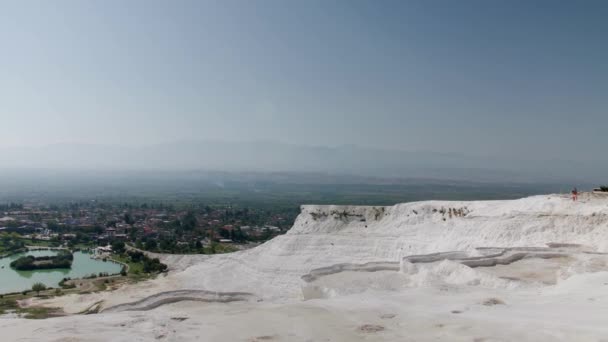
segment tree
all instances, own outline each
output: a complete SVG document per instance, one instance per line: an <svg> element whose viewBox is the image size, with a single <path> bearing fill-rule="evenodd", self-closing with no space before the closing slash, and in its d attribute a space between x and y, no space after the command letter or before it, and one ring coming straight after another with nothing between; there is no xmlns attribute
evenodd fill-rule
<svg viewBox="0 0 608 342"><path fill-rule="evenodd" d="M157 246L157 244L156 240L152 239L148 239L145 243L146 250L155 250Z"/></svg>
<svg viewBox="0 0 608 342"><path fill-rule="evenodd" d="M163 251L169 251L173 249L175 245L175 241L164 238L160 241L159 248Z"/></svg>
<svg viewBox="0 0 608 342"><path fill-rule="evenodd" d="M190 231L197 227L197 220L193 212L192 211L188 211L188 213L183 217L181 221L181 225L184 230Z"/></svg>
<svg viewBox="0 0 608 342"><path fill-rule="evenodd" d="M46 223L46 227L51 230L55 230L59 229L59 223L58 225L57 221L49 221Z"/></svg>
<svg viewBox="0 0 608 342"><path fill-rule="evenodd" d="M142 252L138 251L129 251L128 254L132 261L136 263L140 262L144 257L145 256Z"/></svg>
<svg viewBox="0 0 608 342"><path fill-rule="evenodd" d="M112 247L112 251L118 254L120 254L124 253L125 249L125 243L122 241L114 241L111 246Z"/></svg>
<svg viewBox="0 0 608 342"><path fill-rule="evenodd" d="M145 273L163 272L167 270L167 265L160 262L158 258L151 259L147 257L144 257L143 262L143 269Z"/></svg>
<svg viewBox="0 0 608 342"><path fill-rule="evenodd" d="M32 289L34 292L35 290L38 296L39 294L39 292L42 291L46 290L46 286L42 283L38 282L32 285Z"/></svg>
<svg viewBox="0 0 608 342"><path fill-rule="evenodd" d="M131 225L135 223L135 221L132 217L130 213L125 213L124 216L124 220L127 224Z"/></svg>
<svg viewBox="0 0 608 342"><path fill-rule="evenodd" d="M231 236L232 240L236 242L242 242L246 240L246 236L245 235L240 228L241 227L238 227L232 231Z"/></svg>
<svg viewBox="0 0 608 342"><path fill-rule="evenodd" d="M264 228L264 229L261 236L261 240L264 241L268 240L272 237L272 233L268 228Z"/></svg>
<svg viewBox="0 0 608 342"><path fill-rule="evenodd" d="M220 235L222 238L229 239L231 236L231 232L228 230L223 228L221 229L220 230Z"/></svg>

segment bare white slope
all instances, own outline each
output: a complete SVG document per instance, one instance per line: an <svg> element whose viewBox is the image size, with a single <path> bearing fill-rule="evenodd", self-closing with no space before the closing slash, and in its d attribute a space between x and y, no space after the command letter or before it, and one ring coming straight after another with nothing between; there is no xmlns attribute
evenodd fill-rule
<svg viewBox="0 0 608 342"><path fill-rule="evenodd" d="M168 338L176 340L265 340L297 341L330 339L339 341L374 340L494 340L596 340L608 333L596 316L608 308L608 297L603 284L608 283L607 262L602 255L584 253L579 257L553 262L539 279L556 279L556 283L537 287L518 286L498 276L506 274L527 275L526 267L544 267L541 262L529 261L511 269L498 268L495 272L485 272L448 261L434 263L414 269L409 266L366 274L347 272L326 277L321 283L336 295L304 302L302 290L306 285L301 277L315 269L344 263L357 264L376 262L380 265L394 265L407 256L440 252L463 251L470 255L479 254L477 247L545 247L548 243L581 244L584 251L608 252L608 201L607 197L584 194L579 202L572 202L567 196L555 195L536 196L518 200L461 202L433 201L410 203L387 207L329 206L305 206L290 232L252 250L204 258L166 258L175 270L165 277L115 291L78 297L72 296L59 297L55 302L77 311L99 300L105 300L105 309L167 291L194 290L251 293L250 300L242 303L218 304L182 302L158 307L149 311L110 312L101 315L79 316L36 322L17 320L11 323L0 322L0 328L12 337L51 336L56 339L73 337L94 340L97 329L113 340L143 340ZM481 303L489 297L498 297L507 304L490 308ZM371 332L361 324L382 325L386 330ZM189 317L184 323L171 319L182 316ZM120 326L124 336L114 332ZM72 331L66 327L77 325Z"/></svg>
<svg viewBox="0 0 608 342"><path fill-rule="evenodd" d="M475 248L485 246L499 247L532 246L544 247L548 243L576 243L588 246L591 250L608 251L608 201L602 197L594 198L586 196L578 202L572 202L567 196L547 195L508 201L480 201L474 202L432 201L401 204L390 207L325 206L302 206L302 212L289 232L257 248L245 252L219 256L193 266L174 276L178 283L186 287L222 291L249 291L266 298L301 298L300 277L313 269L341 263L363 263L373 261L398 261L406 255L453 251L469 251L475 254Z"/></svg>

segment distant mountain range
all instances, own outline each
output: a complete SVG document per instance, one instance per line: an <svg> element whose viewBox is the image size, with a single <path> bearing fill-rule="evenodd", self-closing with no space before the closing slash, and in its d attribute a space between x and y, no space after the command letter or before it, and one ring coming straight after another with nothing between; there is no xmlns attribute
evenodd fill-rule
<svg viewBox="0 0 608 342"><path fill-rule="evenodd" d="M416 178L486 182L571 181L600 182L608 177L608 166L606 161L588 163L554 160L509 160L492 157L481 157L450 153L410 151L370 148L351 145L332 147L306 146L264 141L257 142L183 141L137 147L129 147L113 145L59 144L40 147L0 148L0 169L9 170L43 169L58 170L121 171L189 171L198 170L213 171L274 173L287 172L332 174L385 179L411 179Z"/></svg>

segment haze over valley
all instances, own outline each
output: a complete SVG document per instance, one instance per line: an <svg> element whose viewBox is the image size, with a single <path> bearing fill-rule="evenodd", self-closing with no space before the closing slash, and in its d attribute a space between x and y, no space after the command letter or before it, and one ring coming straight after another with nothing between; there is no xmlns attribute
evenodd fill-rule
<svg viewBox="0 0 608 342"><path fill-rule="evenodd" d="M419 178L489 182L515 181L524 182L579 181L584 180L588 182L599 181L608 170L608 165L604 159L587 160L557 159L540 156L535 159L472 155L472 154L373 148L350 145L334 147L297 145L266 141L250 142L192 141L177 142L133 147L126 146L66 143L35 147L0 147L0 171L20 170L91 171L107 172L112 171L183 171L276 172L320 173L391 179Z"/></svg>

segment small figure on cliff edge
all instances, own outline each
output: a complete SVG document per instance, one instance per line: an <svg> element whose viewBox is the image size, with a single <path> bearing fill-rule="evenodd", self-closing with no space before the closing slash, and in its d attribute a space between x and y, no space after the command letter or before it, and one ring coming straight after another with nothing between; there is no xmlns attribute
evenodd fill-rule
<svg viewBox="0 0 608 342"><path fill-rule="evenodd" d="M578 193L578 191L576 187L572 190L571 194L572 192L572 197L573 201L577 201Z"/></svg>

